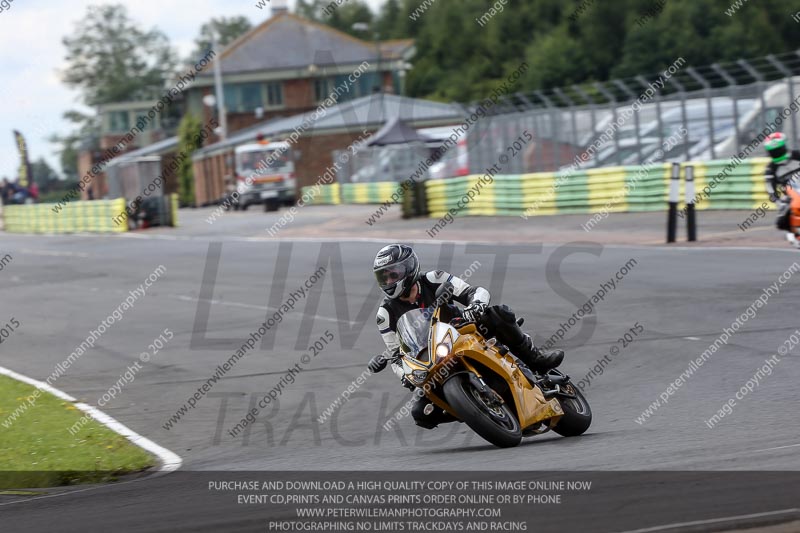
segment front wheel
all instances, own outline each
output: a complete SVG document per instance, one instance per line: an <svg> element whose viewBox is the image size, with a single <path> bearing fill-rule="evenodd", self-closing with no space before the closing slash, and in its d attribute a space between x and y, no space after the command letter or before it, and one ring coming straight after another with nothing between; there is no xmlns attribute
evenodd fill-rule
<svg viewBox="0 0 800 533"><path fill-rule="evenodd" d="M564 412L564 414L552 430L556 433L565 437L578 436L588 430L592 420L592 414L590 406L583 395L573 384L568 382L564 387L564 392L575 397L558 396L558 399Z"/></svg>
<svg viewBox="0 0 800 533"><path fill-rule="evenodd" d="M516 417L506 404L496 404L476 387L467 374L456 374L443 384L443 392L446 399L458 416L462 420L473 430L484 439L498 447L504 448L518 446L522 438L520 425Z"/></svg>

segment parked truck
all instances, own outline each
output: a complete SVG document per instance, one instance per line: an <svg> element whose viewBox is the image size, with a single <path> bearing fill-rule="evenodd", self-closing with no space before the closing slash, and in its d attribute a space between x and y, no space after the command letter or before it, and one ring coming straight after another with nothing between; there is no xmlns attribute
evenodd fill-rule
<svg viewBox="0 0 800 533"><path fill-rule="evenodd" d="M277 211L281 205L290 205L295 202L296 194L296 182L294 156L290 143L282 141L274 142L262 140L253 143L245 144L235 148L236 177L239 190L245 190L240 195L237 208L245 210L251 205L258 204L263 204L266 211Z"/></svg>

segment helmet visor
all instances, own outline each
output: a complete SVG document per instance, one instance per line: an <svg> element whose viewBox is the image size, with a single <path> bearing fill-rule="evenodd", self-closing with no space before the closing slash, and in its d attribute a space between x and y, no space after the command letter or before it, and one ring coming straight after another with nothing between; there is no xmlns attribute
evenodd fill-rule
<svg viewBox="0 0 800 533"><path fill-rule="evenodd" d="M767 150L769 154L775 163L779 163L788 159L788 152L787 148L784 143L780 145L775 147Z"/></svg>
<svg viewBox="0 0 800 533"><path fill-rule="evenodd" d="M374 272L379 287L384 290L390 290L399 282L403 280L413 273L415 265L414 257L409 257L400 262L376 269Z"/></svg>

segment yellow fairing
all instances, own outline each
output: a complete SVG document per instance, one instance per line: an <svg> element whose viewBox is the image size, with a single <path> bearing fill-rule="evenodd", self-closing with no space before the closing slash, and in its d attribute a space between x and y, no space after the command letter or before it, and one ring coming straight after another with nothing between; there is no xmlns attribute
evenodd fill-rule
<svg viewBox="0 0 800 533"><path fill-rule="evenodd" d="M540 422L550 419L550 426L554 425L564 413L557 399L546 400L540 389L531 384L518 368L513 357L509 354L501 355L497 349L486 345L482 338L477 335L473 324L459 330L460 335L453 347L453 354L460 354L461 362L480 378L479 372L469 362L474 361L491 370L508 383L513 396L520 425L523 430ZM443 367L445 363L439 363L429 371L436 381L444 382L451 372L437 374L438 367ZM443 399L429 392L428 397L438 406L455 415Z"/></svg>

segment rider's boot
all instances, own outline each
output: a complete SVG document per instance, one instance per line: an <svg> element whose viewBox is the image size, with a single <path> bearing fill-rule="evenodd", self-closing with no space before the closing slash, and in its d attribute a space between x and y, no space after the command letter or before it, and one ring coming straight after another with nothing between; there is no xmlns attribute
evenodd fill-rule
<svg viewBox="0 0 800 533"><path fill-rule="evenodd" d="M778 212L776 216L776 227L780 230L786 231L791 233L792 229L790 223L790 204L785 198L780 200L777 204L777 208Z"/></svg>
<svg viewBox="0 0 800 533"><path fill-rule="evenodd" d="M513 353L525 362L530 367L534 370L542 373L557 367L564 361L564 350L550 350L548 351L542 350L534 345L530 336L525 334L521 343L515 347L510 347Z"/></svg>

